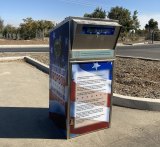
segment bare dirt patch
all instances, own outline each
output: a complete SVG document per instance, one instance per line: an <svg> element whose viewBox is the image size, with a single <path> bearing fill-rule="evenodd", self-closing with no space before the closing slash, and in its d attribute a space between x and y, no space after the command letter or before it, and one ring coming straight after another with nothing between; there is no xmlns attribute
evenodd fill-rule
<svg viewBox="0 0 160 147"><path fill-rule="evenodd" d="M49 43L48 39L42 40L14 40L0 39L0 45L33 45L48 44Z"/></svg>
<svg viewBox="0 0 160 147"><path fill-rule="evenodd" d="M116 63L115 77L114 92L117 93L124 95L127 95L137 97L152 98L157 99L155 98L160 98L160 61L151 61L139 59L121 58L117 58Z"/></svg>
<svg viewBox="0 0 160 147"><path fill-rule="evenodd" d="M114 86L113 84L114 93L116 93L124 95L147 98L160 99L160 61L151 61L139 59L121 58L117 57L115 66L116 68L115 73ZM49 53L1 53L0 55L1 57L14 56L29 56L38 60L48 65L49 63Z"/></svg>

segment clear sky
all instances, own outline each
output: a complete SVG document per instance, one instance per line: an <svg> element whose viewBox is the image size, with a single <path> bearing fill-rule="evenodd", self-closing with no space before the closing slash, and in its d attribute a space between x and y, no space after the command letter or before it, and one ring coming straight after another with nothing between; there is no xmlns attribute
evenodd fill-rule
<svg viewBox="0 0 160 147"><path fill-rule="evenodd" d="M58 22L62 21L65 17L70 16L83 16L85 12L86 13L91 13L98 6L103 8L107 12L113 7L117 6L121 6L128 9L132 12L136 9L139 13L139 19L141 24L141 28L143 28L150 18L153 18L159 22L159 27L160 25L160 0L107 0L23 0L0 0L0 16L5 22L6 25L8 23L13 25L18 26L18 24L22 22L22 19L27 17L31 17L36 20L41 19L45 19L54 21Z"/></svg>

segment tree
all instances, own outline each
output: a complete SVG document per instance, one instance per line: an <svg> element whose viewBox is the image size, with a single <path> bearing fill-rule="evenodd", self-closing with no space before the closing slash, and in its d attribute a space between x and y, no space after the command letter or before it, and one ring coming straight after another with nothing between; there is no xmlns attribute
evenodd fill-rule
<svg viewBox="0 0 160 147"><path fill-rule="evenodd" d="M149 23L145 25L145 29L149 31L150 32L156 30L158 30L158 22L153 19L151 19L147 22Z"/></svg>
<svg viewBox="0 0 160 147"><path fill-rule="evenodd" d="M30 39L39 38L44 39L45 36L49 37L49 30L54 27L54 25L52 21L44 20L34 20L30 17L23 19L23 21L19 26L18 28L15 27L9 24L8 24L4 27L3 28L2 34L4 38L9 39L19 39L19 38L23 39L27 40L25 39ZM0 24L3 24L3 20L2 22L0 18ZM2 25L0 25L0 26L4 26Z"/></svg>
<svg viewBox="0 0 160 147"><path fill-rule="evenodd" d="M149 23L145 25L145 29L147 30L149 34L148 33L147 39L151 39L153 44L154 39L155 40L160 40L160 37L159 32L155 32L158 31L158 22L151 18L148 22Z"/></svg>
<svg viewBox="0 0 160 147"><path fill-rule="evenodd" d="M131 16L131 12L129 10L122 7L119 7L118 6L111 8L111 9L108 13L108 18L113 19L119 20L119 22L123 27L123 29L121 30L126 31L128 32L130 29L133 29L133 20Z"/></svg>
<svg viewBox="0 0 160 147"><path fill-rule="evenodd" d="M154 35L154 41L160 41L160 32L155 32Z"/></svg>
<svg viewBox="0 0 160 147"><path fill-rule="evenodd" d="M138 18L137 14L138 16L138 11L136 9L133 13L132 19L133 21L133 25L132 23L133 29L137 30L140 26L140 22L139 22Z"/></svg>
<svg viewBox="0 0 160 147"><path fill-rule="evenodd" d="M131 40L135 40L136 39L134 33L135 35L135 31L137 31L140 25L138 18L138 11L134 11L132 16L131 12L127 9L122 7L116 6L117 7L112 7L110 11L108 13L108 18L113 19L115 19L119 21L119 22L122 26L121 32L120 36L122 41L124 41L127 35L128 38L128 34L130 34L130 38Z"/></svg>
<svg viewBox="0 0 160 147"><path fill-rule="evenodd" d="M1 18L0 16L0 34L2 31L4 26L4 22Z"/></svg>
<svg viewBox="0 0 160 147"><path fill-rule="evenodd" d="M11 38L12 30L12 28L13 26L9 24L7 24L4 28L3 33L3 37L9 39Z"/></svg>
<svg viewBox="0 0 160 147"><path fill-rule="evenodd" d="M20 35L22 39L28 39L39 38L44 39L45 36L48 36L49 32L50 29L54 27L54 25L51 21L45 20L37 20L39 21L34 20L31 18L27 18L22 20L24 21L24 22L20 24Z"/></svg>
<svg viewBox="0 0 160 147"><path fill-rule="evenodd" d="M47 37L49 36L49 32L54 26L53 22L51 21L45 20L45 26L46 26L44 34L46 38Z"/></svg>
<svg viewBox="0 0 160 147"><path fill-rule="evenodd" d="M20 32L21 38L26 39L32 39L36 37L36 34L37 24L31 17L27 17L29 18L23 19L23 23L20 24Z"/></svg>
<svg viewBox="0 0 160 147"><path fill-rule="evenodd" d="M94 11L94 12L90 14L86 13L85 12L84 17L97 18L105 18L106 17L106 13L104 9L103 11L102 8L97 7Z"/></svg>
<svg viewBox="0 0 160 147"><path fill-rule="evenodd" d="M9 39L17 39L18 29L15 27L9 24L7 24L4 28L2 34L4 38Z"/></svg>
<svg viewBox="0 0 160 147"><path fill-rule="evenodd" d="M42 38L40 39L44 40L44 37L48 37L49 35L49 30L54 27L54 26L53 22L46 20L38 20L37 23L38 27L37 28L37 37Z"/></svg>

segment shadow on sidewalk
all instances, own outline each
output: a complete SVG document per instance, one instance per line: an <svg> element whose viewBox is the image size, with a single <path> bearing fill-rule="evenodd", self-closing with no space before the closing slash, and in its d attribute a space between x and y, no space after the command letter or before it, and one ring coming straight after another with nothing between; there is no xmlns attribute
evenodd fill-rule
<svg viewBox="0 0 160 147"><path fill-rule="evenodd" d="M46 108L38 108L10 107L0 107L0 138L33 138L41 139L39 138L47 139L64 139L64 136L61 135L61 133L51 120L49 119L48 114L48 109Z"/></svg>

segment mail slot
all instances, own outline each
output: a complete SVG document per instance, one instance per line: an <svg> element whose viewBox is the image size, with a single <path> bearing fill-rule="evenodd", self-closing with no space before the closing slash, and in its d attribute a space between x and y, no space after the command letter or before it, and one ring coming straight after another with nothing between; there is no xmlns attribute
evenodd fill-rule
<svg viewBox="0 0 160 147"><path fill-rule="evenodd" d="M102 129L109 128L111 121L112 99L113 71L115 57L115 53L116 45L119 35L121 27L116 20L104 19L78 18L80 17L68 17L63 21L56 26L50 33L50 77L49 100L49 116L55 123L59 128L66 138L71 138L87 133Z"/></svg>

